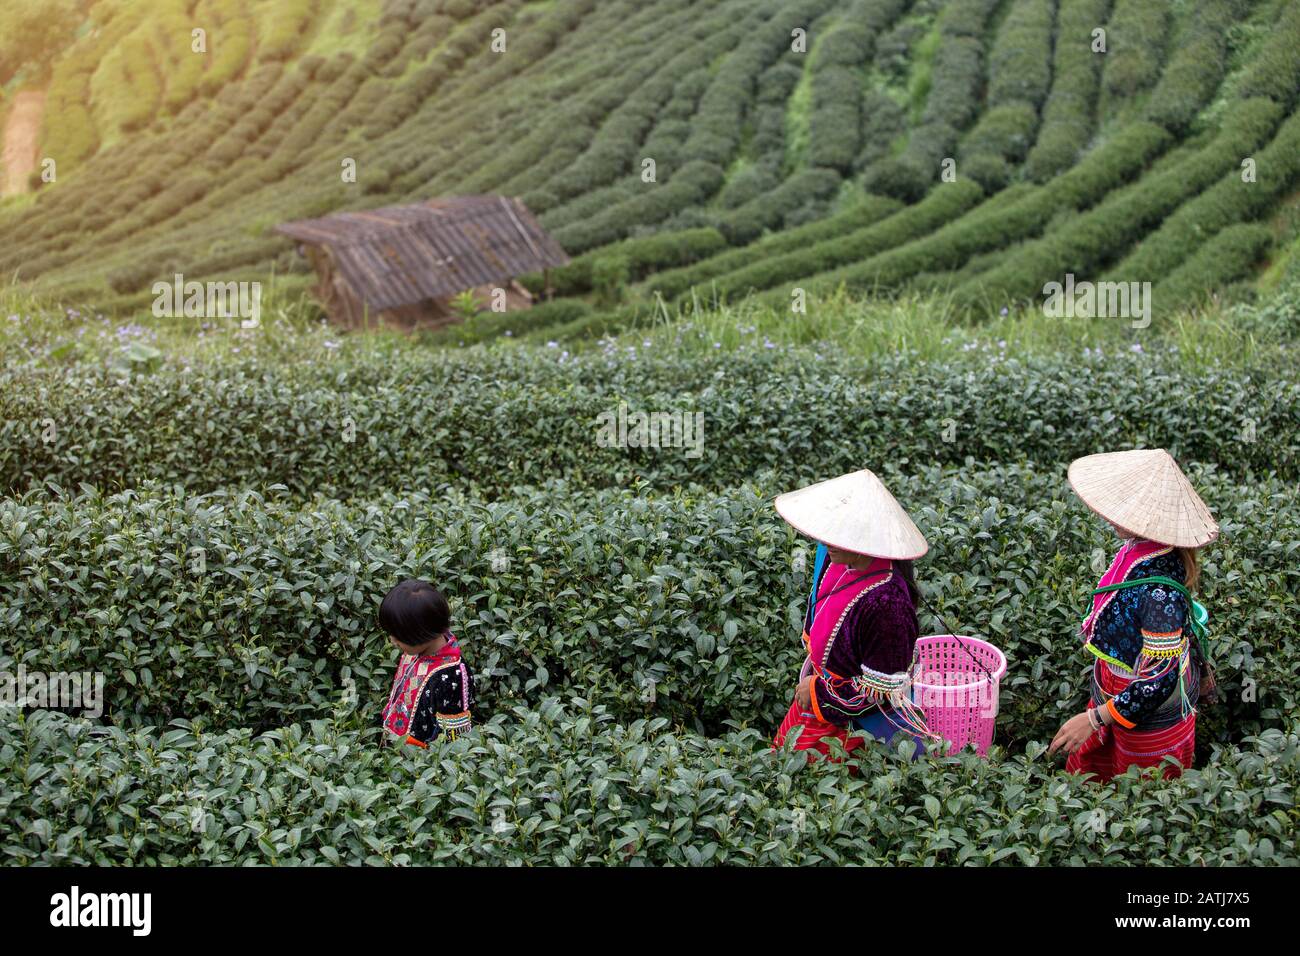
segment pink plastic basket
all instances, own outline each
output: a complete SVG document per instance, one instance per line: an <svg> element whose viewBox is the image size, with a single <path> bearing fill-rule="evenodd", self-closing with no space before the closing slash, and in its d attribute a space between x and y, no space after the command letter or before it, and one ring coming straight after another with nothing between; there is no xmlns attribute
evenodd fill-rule
<svg viewBox="0 0 1300 956"><path fill-rule="evenodd" d="M923 709L929 728L949 741L952 752L972 743L980 756L984 756L992 742L998 706L1000 681L1007 669L1006 656L994 645L976 638L939 635L919 638L917 642L918 664L913 683L913 701Z"/></svg>

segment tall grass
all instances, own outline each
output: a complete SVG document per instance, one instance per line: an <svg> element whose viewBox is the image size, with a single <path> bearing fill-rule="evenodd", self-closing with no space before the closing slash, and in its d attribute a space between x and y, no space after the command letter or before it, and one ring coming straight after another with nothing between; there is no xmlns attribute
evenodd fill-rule
<svg viewBox="0 0 1300 956"><path fill-rule="evenodd" d="M1135 330L1129 320L1112 318L1054 319L1035 308L1008 309L977 326L955 319L945 296L915 293L886 298L855 298L842 291L801 314L744 301L734 305L696 300L677 316L662 311L653 326L619 336L618 346L677 350L685 354L751 348L812 348L867 358L904 354L926 361L995 353L1009 355L1103 355L1120 351L1170 352L1191 368L1255 364L1292 350L1297 327L1293 317L1300 299L1299 288L1273 299L1271 307L1217 304L1153 319L1149 327Z"/></svg>
<svg viewBox="0 0 1300 956"><path fill-rule="evenodd" d="M1125 352L1163 352L1192 369L1265 364L1277 359L1294 360L1294 344L1300 333L1300 283L1292 282L1258 305L1217 305L1155 317L1149 327L1135 330L1125 318L1055 319L1032 307L1008 311L975 325L955 319L946 296L916 292L891 297L859 298L842 290L799 314L746 300L733 304L696 299L677 312L662 307L652 323L601 339L565 343L565 349L622 349L683 356L754 349L793 349L870 359L904 354L918 361L1052 355L1091 357ZM391 353L415 349L436 353L448 348L449 338L418 336L380 327L348 332L328 325L300 283L277 284L274 278L264 286L260 326L244 330L237 319L157 318L146 308L117 319L52 302L17 284L0 289L0 357L7 365L121 361L125 354L157 351L159 359L187 362L236 361L251 358L280 362L317 361L334 353ZM475 348L528 348L504 337ZM546 342L544 329L533 339Z"/></svg>
<svg viewBox="0 0 1300 956"><path fill-rule="evenodd" d="M239 318L156 317L146 308L116 317L53 301L23 285L0 286L0 359L6 366L66 364L85 362L123 366L147 365L150 357L186 363L236 361L253 358L279 362L312 361L343 351L404 349L411 347L410 338L397 331L381 329L349 334L322 321L318 306L295 284L282 288L273 277L264 284L259 325L243 329Z"/></svg>

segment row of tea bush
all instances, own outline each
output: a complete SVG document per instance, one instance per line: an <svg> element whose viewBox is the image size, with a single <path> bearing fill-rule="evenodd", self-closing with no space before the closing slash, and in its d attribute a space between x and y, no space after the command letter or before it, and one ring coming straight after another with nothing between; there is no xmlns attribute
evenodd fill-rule
<svg viewBox="0 0 1300 956"><path fill-rule="evenodd" d="M453 494L378 495L352 504L240 490L190 498L178 490L142 489L106 497L33 495L0 503L0 670L104 673L108 717L123 725L193 718L213 727L269 727L326 713L344 693L356 693L377 714L391 676L393 652L375 623L380 598L403 577L425 577L445 588L453 604L453 629L465 643L484 713L558 692L590 695L622 720L660 715L705 734L745 725L770 733L789 704L801 659L799 629L812 549L777 518L769 498L779 487L746 486L729 492L644 495L635 490L586 491L556 483L498 503ZM944 621L922 609L922 630L983 636L1007 652L1011 668L1002 686L999 740L1015 748L1050 736L1086 700L1088 663L1076 631L1090 592L1117 543L1112 532L1074 499L1060 473L1004 466L982 472L932 469L885 477L932 544L917 570L923 592ZM1293 623L1300 499L1287 481L1243 486L1206 472L1195 477L1223 527L1223 538L1206 552L1203 586L1224 702L1204 713L1199 731L1203 745L1274 726L1296 710L1300 681Z"/></svg>
<svg viewBox="0 0 1300 956"><path fill-rule="evenodd" d="M1038 751L1003 759L966 756L914 762L875 746L856 751L851 766L823 762L805 767L802 755L764 753L765 741L749 731L711 739L671 732L662 719L618 725L604 709L579 699L516 710L459 741L428 751L379 749L374 732L358 733L331 721L293 724L254 738L247 732L202 733L186 725L141 730L101 729L51 713L0 724L0 849L7 863L178 865L471 864L874 865L1295 865L1294 791L1300 780L1300 728L1269 731L1170 782L1124 777L1104 788L1065 774Z"/></svg>
<svg viewBox="0 0 1300 956"><path fill-rule="evenodd" d="M1167 355L1114 354L1104 358L1016 360L917 362L904 357L871 363L758 349L732 357L665 358L589 355L551 360L520 350L446 356L434 364L418 352L359 356L290 364L246 362L164 369L129 379L89 365L37 370L14 366L0 372L0 489L16 492L48 480L63 486L131 487L151 479L179 483L196 492L227 486L286 485L296 493L344 497L454 483L494 495L557 477L597 488L641 482L661 489L687 483L725 488L767 471L791 484L881 463L960 464L967 461L1063 464L1079 455L1136 446L1167 447L1179 460L1204 462L1240 476L1300 476L1300 383L1276 367L1187 371ZM702 414L703 428L698 458L681 449L598 444L603 414L617 415L620 401L628 412Z"/></svg>

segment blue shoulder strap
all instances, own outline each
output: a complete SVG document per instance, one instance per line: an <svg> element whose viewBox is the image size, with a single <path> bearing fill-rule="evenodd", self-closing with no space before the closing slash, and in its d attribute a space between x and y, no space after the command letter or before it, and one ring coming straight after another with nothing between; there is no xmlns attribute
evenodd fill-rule
<svg viewBox="0 0 1300 956"><path fill-rule="evenodd" d="M812 625L815 612L817 591L828 560L828 549L824 544L818 543L815 555L812 580L805 618L806 629L810 630Z"/></svg>

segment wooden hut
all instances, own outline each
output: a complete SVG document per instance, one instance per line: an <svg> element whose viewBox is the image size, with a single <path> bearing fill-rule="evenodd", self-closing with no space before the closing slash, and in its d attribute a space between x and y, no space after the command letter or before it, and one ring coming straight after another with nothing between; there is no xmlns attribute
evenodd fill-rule
<svg viewBox="0 0 1300 956"><path fill-rule="evenodd" d="M295 239L320 278L314 291L333 322L350 327L380 322L406 327L443 325L460 319L450 300L471 290L483 309L499 308L503 293L506 310L530 307L533 296L515 280L519 276L567 264L570 258L518 199L495 196L465 196L365 211L345 212L282 224L275 231Z"/></svg>

